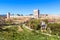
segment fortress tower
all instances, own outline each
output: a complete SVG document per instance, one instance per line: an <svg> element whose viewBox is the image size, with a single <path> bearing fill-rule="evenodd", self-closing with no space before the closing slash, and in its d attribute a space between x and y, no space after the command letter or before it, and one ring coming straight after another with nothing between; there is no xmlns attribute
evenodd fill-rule
<svg viewBox="0 0 60 40"><path fill-rule="evenodd" d="M34 10L34 18L37 18L38 20L39 16L39 10L37 9L38 10Z"/></svg>
<svg viewBox="0 0 60 40"><path fill-rule="evenodd" d="M7 15L7 19L10 19L10 12L8 12Z"/></svg>

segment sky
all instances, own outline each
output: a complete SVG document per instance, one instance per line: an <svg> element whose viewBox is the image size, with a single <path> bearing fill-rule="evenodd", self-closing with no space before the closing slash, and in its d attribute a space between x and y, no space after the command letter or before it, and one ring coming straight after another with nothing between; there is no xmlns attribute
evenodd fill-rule
<svg viewBox="0 0 60 40"><path fill-rule="evenodd" d="M60 0L0 0L0 15L5 14L7 14L9 11L12 15L13 14L17 15L15 14L20 14L27 15L35 13L32 11L38 9L40 10L40 14L60 14Z"/></svg>

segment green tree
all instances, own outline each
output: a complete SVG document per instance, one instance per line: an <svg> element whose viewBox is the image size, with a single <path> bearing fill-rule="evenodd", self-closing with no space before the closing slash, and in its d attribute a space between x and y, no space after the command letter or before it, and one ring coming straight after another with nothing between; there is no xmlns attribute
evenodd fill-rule
<svg viewBox="0 0 60 40"><path fill-rule="evenodd" d="M48 24L48 19L44 19L43 21L47 24Z"/></svg>
<svg viewBox="0 0 60 40"><path fill-rule="evenodd" d="M54 33L55 35L58 34L59 36L60 30L60 24L54 23L50 23L46 26L51 29L53 35Z"/></svg>
<svg viewBox="0 0 60 40"><path fill-rule="evenodd" d="M17 16L20 16L20 14L17 14Z"/></svg>
<svg viewBox="0 0 60 40"><path fill-rule="evenodd" d="M26 23L29 27L35 30L40 29L40 20L37 19L34 19L30 20L30 21Z"/></svg>

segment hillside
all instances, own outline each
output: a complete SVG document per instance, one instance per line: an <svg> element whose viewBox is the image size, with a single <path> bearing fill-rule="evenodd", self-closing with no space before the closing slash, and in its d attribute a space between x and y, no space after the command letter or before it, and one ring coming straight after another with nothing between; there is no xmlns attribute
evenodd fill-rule
<svg viewBox="0 0 60 40"><path fill-rule="evenodd" d="M49 36L42 34L40 33L42 32L36 33L35 31L31 31L25 28L24 27L22 32L21 30L21 32L17 30L19 29L15 26L16 27L12 27L14 26L7 28L3 30L0 30L0 40L59 40L60 38L59 38L56 36Z"/></svg>

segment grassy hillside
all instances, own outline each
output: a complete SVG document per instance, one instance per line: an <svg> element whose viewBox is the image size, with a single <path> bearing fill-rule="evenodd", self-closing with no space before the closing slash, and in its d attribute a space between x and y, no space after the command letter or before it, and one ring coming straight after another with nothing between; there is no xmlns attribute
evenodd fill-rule
<svg viewBox="0 0 60 40"><path fill-rule="evenodd" d="M0 40L60 40L60 38L59 38L56 36L52 36L42 35L44 34L34 32L29 30L25 28L24 27L22 32L19 32L17 27L10 27L3 30L0 30ZM28 31L27 32L27 30L28 30Z"/></svg>

